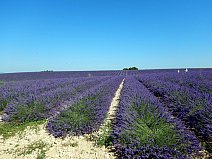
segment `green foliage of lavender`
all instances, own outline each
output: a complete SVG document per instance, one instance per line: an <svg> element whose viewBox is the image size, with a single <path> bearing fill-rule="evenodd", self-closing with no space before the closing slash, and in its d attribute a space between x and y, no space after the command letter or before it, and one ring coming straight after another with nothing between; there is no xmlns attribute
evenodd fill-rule
<svg viewBox="0 0 212 159"><path fill-rule="evenodd" d="M12 114L10 118L10 121L13 122L20 123L36 121L41 120L45 118L44 113L48 111L50 111L45 107L46 106L41 103L31 102L33 103L31 103L27 105L19 105L15 108L17 109L16 113Z"/></svg>
<svg viewBox="0 0 212 159"><path fill-rule="evenodd" d="M6 107L8 103L6 100L2 99L0 102L0 112L2 112Z"/></svg>
<svg viewBox="0 0 212 159"><path fill-rule="evenodd" d="M136 114L137 118L134 119L134 122L129 125L130 129L126 129L119 139L122 144L124 144L128 143L127 140L134 140L138 139L141 144L146 145L162 147L166 146L169 148L173 148L173 144L174 145L180 144L180 136L175 129L174 125L170 123L168 123L165 119L160 117L160 114L158 114L158 110L155 107L145 103L140 103L138 106L138 103L133 103L135 104L132 104L129 111L130 111Z"/></svg>
<svg viewBox="0 0 212 159"><path fill-rule="evenodd" d="M47 127L48 131L56 137L61 137L65 136L69 134L74 135L79 135L88 134L90 133L98 130L100 126L103 122L106 116L113 97L114 97L115 92L120 84L122 79L122 77L114 77L86 91L81 95L81 99L77 100L62 111L56 116L50 120L47 124Z"/></svg>
<svg viewBox="0 0 212 159"><path fill-rule="evenodd" d="M4 84L4 82L0 80L0 86Z"/></svg>
<svg viewBox="0 0 212 159"><path fill-rule="evenodd" d="M200 89L203 87L208 89L206 90L211 90L211 80L212 74L209 72L206 74L200 76L198 72L193 72L189 74L187 73L182 74L172 73L166 73L147 75L140 76L140 81L151 91L157 96L158 96L165 106L169 107L169 110L173 112L173 115L184 121L190 129L192 129L195 133L201 140L205 146L206 149L210 152L212 152L212 110L212 97L210 93L204 89Z"/></svg>
<svg viewBox="0 0 212 159"><path fill-rule="evenodd" d="M72 132L79 130L77 129L83 128L83 127L88 125L92 123L90 122L94 122L94 113L92 107L93 106L91 100L93 98L88 98L88 100L83 99L81 100L77 103L73 105L67 110L62 112L59 116L57 120L57 125L60 126L60 129L68 132L74 131ZM64 125L62 125L66 123L71 123L71 127L64 127Z"/></svg>
<svg viewBox="0 0 212 159"><path fill-rule="evenodd" d="M112 135L114 144L118 157L123 158L185 158L190 155L198 154L199 149L200 151L199 143L198 139L194 135L194 134L188 131L185 126L181 121L177 119L173 119L171 115L165 107L160 103L156 97L152 94L140 83L136 79L132 77L125 78L125 83L123 89L121 93L121 98L119 107L117 111L114 128Z"/></svg>
<svg viewBox="0 0 212 159"><path fill-rule="evenodd" d="M14 120L19 122L32 121L41 120L45 118L48 118L56 113L61 110L67 101L78 99L78 96L88 89L110 78L108 77L100 77L98 78L88 78L66 79L59 79L52 80L54 79L49 80L41 81L34 81L18 82L14 85L9 85L7 88L1 88L7 91L0 93L0 100L2 100L1 105L1 110L6 114L3 119L6 121L12 121Z"/></svg>

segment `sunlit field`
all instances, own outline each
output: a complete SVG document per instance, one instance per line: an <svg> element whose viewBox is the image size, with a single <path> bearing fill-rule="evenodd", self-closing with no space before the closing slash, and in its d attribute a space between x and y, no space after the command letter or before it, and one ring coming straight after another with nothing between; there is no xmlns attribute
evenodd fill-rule
<svg viewBox="0 0 212 159"><path fill-rule="evenodd" d="M24 146L24 151L17 152L22 146L18 144L12 149L6 150L6 144L8 140L18 134L24 136L23 132L30 128L38 128L41 124L46 134L56 139L68 139L71 137L87 136L92 143L93 147L105 147L112 158L205 158L211 156L212 144L212 69L190 69L170 70L143 70L131 71L127 70L117 71L98 71L66 72L49 72L0 74L0 125L1 145L5 146L1 153L0 156L9 155L14 155L20 157L27 156L33 158L32 153L38 158L48 158L48 151L52 150L55 145L49 145L41 139ZM80 146L77 140L74 143L70 138L69 148L72 149ZM111 104L114 99L118 100L116 105ZM111 109L114 109L111 116Z"/></svg>

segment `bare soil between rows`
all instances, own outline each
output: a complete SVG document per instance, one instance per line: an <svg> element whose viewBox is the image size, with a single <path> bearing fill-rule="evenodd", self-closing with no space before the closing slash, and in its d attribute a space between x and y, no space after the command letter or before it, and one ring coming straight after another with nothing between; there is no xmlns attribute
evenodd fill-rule
<svg viewBox="0 0 212 159"><path fill-rule="evenodd" d="M27 127L21 135L17 134L16 135L5 140L0 135L0 158L5 159L14 159L12 158L21 159L26 159L24 158L31 159L41 158L50 159L61 159L59 158L68 159L112 159L116 158L114 154L108 149L103 146L102 147L96 146L95 141L91 141L91 135L98 135L102 130L107 123L112 121L115 115L116 109L119 103L120 93L123 86L124 80L123 80L115 94L108 112L107 117L104 122L101 126L99 131L95 133L90 135L76 136L70 136L62 139L60 138L56 138L47 132L45 128L45 124L39 125L36 129L34 128ZM0 122L2 122L1 117L0 118Z"/></svg>

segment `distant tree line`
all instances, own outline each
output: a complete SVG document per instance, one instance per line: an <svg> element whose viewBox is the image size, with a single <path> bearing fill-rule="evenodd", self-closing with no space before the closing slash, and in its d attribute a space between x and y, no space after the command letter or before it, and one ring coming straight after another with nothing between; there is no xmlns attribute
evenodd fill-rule
<svg viewBox="0 0 212 159"><path fill-rule="evenodd" d="M138 68L136 67L132 67L128 68L124 68L123 70L138 70Z"/></svg>
<svg viewBox="0 0 212 159"><path fill-rule="evenodd" d="M43 72L53 72L53 70L43 70L45 71L40 71Z"/></svg>

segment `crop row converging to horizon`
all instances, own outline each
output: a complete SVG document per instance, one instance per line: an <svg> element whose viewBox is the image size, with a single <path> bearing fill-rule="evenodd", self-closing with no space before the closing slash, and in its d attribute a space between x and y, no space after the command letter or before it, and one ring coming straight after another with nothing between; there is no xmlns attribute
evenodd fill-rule
<svg viewBox="0 0 212 159"><path fill-rule="evenodd" d="M30 123L41 123L47 119L46 130L55 137L78 136L97 132L106 119L113 99L117 90L124 78L123 87L120 94L118 107L117 105L112 121L108 127L109 131L100 138L96 139L97 144L112 147L117 158L198 158L204 157L203 151L211 156L212 144L212 70L194 70L186 72L168 71L151 71L147 72L126 70L128 71L112 71L87 73L80 72L72 77L67 73L62 77L53 72L43 72L41 76L37 78L31 78L26 75L8 75L8 81L3 77L0 86L0 112L3 122L0 122L0 133L5 139L15 134L17 128L23 129L24 125L30 125ZM49 79L47 74L44 78L43 73L49 74Z"/></svg>

